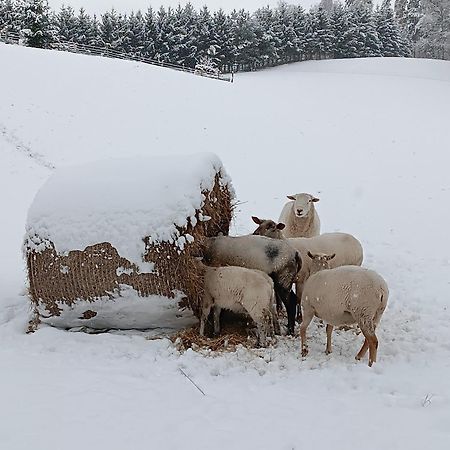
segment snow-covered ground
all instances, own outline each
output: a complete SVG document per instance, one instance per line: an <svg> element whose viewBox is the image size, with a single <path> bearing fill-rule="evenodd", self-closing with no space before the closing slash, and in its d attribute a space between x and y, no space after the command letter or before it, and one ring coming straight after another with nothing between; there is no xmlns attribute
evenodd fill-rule
<svg viewBox="0 0 450 450"><path fill-rule="evenodd" d="M0 45L0 145L1 157L0 172L2 252L0 258L0 448L9 450L98 448L109 449L247 448L252 449L332 448L448 449L450 445L450 264L448 231L450 224L450 152L450 63L441 61L384 59L308 62L237 76L232 84L129 62ZM311 325L310 355L304 360L299 356L299 339L282 338L275 348L240 351L210 358L191 351L180 355L168 340L147 340L145 333L87 335L43 327L33 335L24 335L28 309L21 249L27 210L37 190L57 166L126 155L186 154L212 150L223 160L240 200L233 232L239 234L253 230L250 215L277 218L287 194L308 191L322 198L317 205L324 231L347 231L359 237L365 246L365 265L380 271L390 286L390 301L379 328L379 362L371 369L353 360L362 340L351 332L335 332L333 355L324 355L325 331L316 324ZM182 375L181 369L205 391L205 397Z"/></svg>
<svg viewBox="0 0 450 450"><path fill-rule="evenodd" d="M221 8L225 11L230 12L234 9L238 10L243 9L252 12L261 7L269 6L274 7L280 3L279 0L180 0L157 0L155 1L143 0L49 0L49 4L53 9L57 10L63 5L70 5L76 10L82 7L89 13L99 15L114 8L117 11L125 13L140 10L144 12L150 5L154 10L158 10L160 6L176 8L179 4L183 7L186 3L190 3L194 8L199 9L206 5L210 11L216 11ZM301 5L307 10L312 6L318 4L321 0L289 0L287 4Z"/></svg>

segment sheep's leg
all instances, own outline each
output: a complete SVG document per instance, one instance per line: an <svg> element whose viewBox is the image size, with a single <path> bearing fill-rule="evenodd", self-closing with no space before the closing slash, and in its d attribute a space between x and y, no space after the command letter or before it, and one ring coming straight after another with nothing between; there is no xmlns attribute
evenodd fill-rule
<svg viewBox="0 0 450 450"><path fill-rule="evenodd" d="M327 340L326 347L326 354L330 354L332 352L331 341L332 336L333 326L329 324L327 324L326 327Z"/></svg>
<svg viewBox="0 0 450 450"><path fill-rule="evenodd" d="M378 340L375 334L374 334L370 337L369 342L369 366L370 368L375 361L376 363L377 356Z"/></svg>
<svg viewBox="0 0 450 450"><path fill-rule="evenodd" d="M367 342L369 353L369 362L368 364L370 368L374 362L376 362L378 344L378 340L376 336L373 324L367 327L364 326L364 324L359 324L360 328L364 335ZM366 353L367 349L364 348L366 342L362 346L360 353L364 350L364 354ZM360 354L358 353L357 357Z"/></svg>
<svg viewBox="0 0 450 450"><path fill-rule="evenodd" d="M213 313L214 315L214 333L216 336L220 334L220 320L221 308L216 305L214 305Z"/></svg>
<svg viewBox="0 0 450 450"><path fill-rule="evenodd" d="M295 290L297 298L297 312L296 319L298 323L301 323L302 321L301 299L303 287L303 283L297 281L295 284Z"/></svg>
<svg viewBox="0 0 450 450"><path fill-rule="evenodd" d="M276 335L280 335L281 333L280 325L279 322L278 317L274 308L271 312L271 318L273 329L274 334Z"/></svg>
<svg viewBox="0 0 450 450"><path fill-rule="evenodd" d="M360 350L356 356L355 359L357 360L361 360L365 355L366 354L369 347L369 342L366 337Z"/></svg>
<svg viewBox="0 0 450 450"><path fill-rule="evenodd" d="M206 323L208 319L211 309L212 305L208 305L202 309L202 312L200 320L200 329L199 331L201 336L204 336L205 326Z"/></svg>
<svg viewBox="0 0 450 450"><path fill-rule="evenodd" d="M308 349L306 335L306 330L312 320L314 316L314 312L312 308L308 306L307 305L304 309L304 315L303 320L300 327L301 347L301 353L302 357L305 357L308 353Z"/></svg>
<svg viewBox="0 0 450 450"><path fill-rule="evenodd" d="M263 347L267 346L266 337L266 324L260 320L257 323L257 345Z"/></svg>

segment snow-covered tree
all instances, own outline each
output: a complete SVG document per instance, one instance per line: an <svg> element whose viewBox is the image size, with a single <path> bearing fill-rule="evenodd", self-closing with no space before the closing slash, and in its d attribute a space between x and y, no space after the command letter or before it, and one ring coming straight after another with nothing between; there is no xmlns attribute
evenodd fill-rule
<svg viewBox="0 0 450 450"><path fill-rule="evenodd" d="M421 6L423 14L417 25L420 35L419 47L421 51L425 56L446 59L450 59L450 0L422 0Z"/></svg>
<svg viewBox="0 0 450 450"><path fill-rule="evenodd" d="M18 10L16 6L12 0L0 0L0 32L18 32L20 29L20 22L17 18L17 10Z"/></svg>
<svg viewBox="0 0 450 450"><path fill-rule="evenodd" d="M122 48L127 53L134 56L141 56L143 52L145 40L145 21L140 10L136 13L132 12L124 25Z"/></svg>
<svg viewBox="0 0 450 450"><path fill-rule="evenodd" d="M99 28L100 35L99 35L101 44L109 48L116 50L123 50L123 43L125 35L126 25L126 19L122 16L113 9L103 14L102 13Z"/></svg>
<svg viewBox="0 0 450 450"><path fill-rule="evenodd" d="M58 41L65 42L75 42L77 37L78 31L78 24L76 16L74 11L72 7L68 6L62 6L59 12L54 16L55 27L57 31Z"/></svg>
<svg viewBox="0 0 450 450"><path fill-rule="evenodd" d="M142 52L142 56L147 58L154 59L156 54L156 46L157 32L156 19L152 8L149 7L146 12L144 16L145 25L144 34L144 39Z"/></svg>
<svg viewBox="0 0 450 450"><path fill-rule="evenodd" d="M225 70L229 71L231 70L230 66L234 60L235 50L233 43L233 38L231 30L231 23L229 18L221 8L213 14L213 32L211 44L215 49L215 54L213 58L217 65Z"/></svg>
<svg viewBox="0 0 450 450"><path fill-rule="evenodd" d="M269 6L258 9L254 14L254 26L256 51L261 65L263 66L274 63L278 57L278 53L281 43L277 35L276 25L273 11Z"/></svg>
<svg viewBox="0 0 450 450"><path fill-rule="evenodd" d="M297 44L297 37L295 32L293 11L292 8L282 1L275 10L273 31L275 40L275 49L278 59L285 61L293 60L298 56Z"/></svg>
<svg viewBox="0 0 450 450"><path fill-rule="evenodd" d="M382 45L382 52L383 56L404 56L408 53L407 44L402 36L398 25L394 17L394 13L389 0L384 0L381 6L377 8L375 16L376 29Z"/></svg>
<svg viewBox="0 0 450 450"><path fill-rule="evenodd" d="M25 45L40 48L45 48L49 47L51 43L55 41L56 31L52 23L50 16L50 9L47 0L25 0L17 4L18 6L18 14L20 18L20 31L21 37Z"/></svg>
<svg viewBox="0 0 450 450"><path fill-rule="evenodd" d="M76 18L76 34L75 41L79 44L94 46L100 45L100 38L99 25L97 21L95 16L92 18L87 14L83 8L81 8Z"/></svg>

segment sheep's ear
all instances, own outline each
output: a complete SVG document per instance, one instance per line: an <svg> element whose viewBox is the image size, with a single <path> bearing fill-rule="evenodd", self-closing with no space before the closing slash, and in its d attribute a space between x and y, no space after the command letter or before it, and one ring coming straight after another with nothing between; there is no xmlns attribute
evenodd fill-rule
<svg viewBox="0 0 450 450"><path fill-rule="evenodd" d="M336 255L335 253L326 257L326 260L330 260L334 258Z"/></svg>
<svg viewBox="0 0 450 450"><path fill-rule="evenodd" d="M254 222L259 225L262 223L262 220L255 216L253 216L251 217Z"/></svg>
<svg viewBox="0 0 450 450"><path fill-rule="evenodd" d="M291 200L294 200L295 202L296 198L295 195L288 195L287 198Z"/></svg>
<svg viewBox="0 0 450 450"><path fill-rule="evenodd" d="M278 223L276 226L277 229L279 230L283 230L285 228L285 224L283 223Z"/></svg>
<svg viewBox="0 0 450 450"><path fill-rule="evenodd" d="M320 201L320 199L316 197L312 197L311 200L312 202L316 202Z"/></svg>
<svg viewBox="0 0 450 450"><path fill-rule="evenodd" d="M311 255L313 254L309 251L308 250L307 255L309 258L314 259L314 255Z"/></svg>

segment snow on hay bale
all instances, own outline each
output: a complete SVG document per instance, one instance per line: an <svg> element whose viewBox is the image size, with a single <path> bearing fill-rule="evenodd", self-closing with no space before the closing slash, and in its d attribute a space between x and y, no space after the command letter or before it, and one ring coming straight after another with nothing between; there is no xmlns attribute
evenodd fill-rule
<svg viewBox="0 0 450 450"><path fill-rule="evenodd" d="M233 193L230 181L220 161L214 154L206 153L180 157L139 157L130 159L110 160L60 169L55 172L37 194L28 214L24 247L28 269L30 297L38 319L55 326L68 327L86 326L93 328L149 328L153 326L167 326L167 320L174 322L179 306L188 306L198 316L203 287L203 276L201 265L196 264L194 256L199 253L202 238L228 233L232 211L231 201Z"/></svg>

